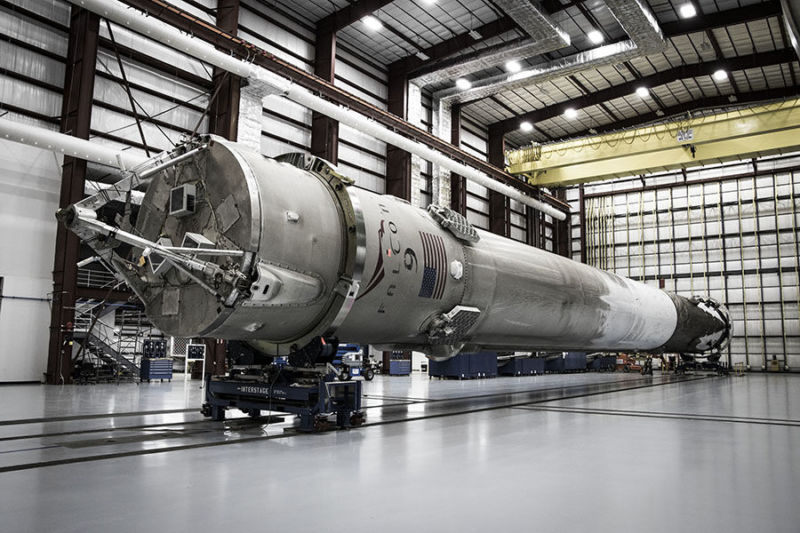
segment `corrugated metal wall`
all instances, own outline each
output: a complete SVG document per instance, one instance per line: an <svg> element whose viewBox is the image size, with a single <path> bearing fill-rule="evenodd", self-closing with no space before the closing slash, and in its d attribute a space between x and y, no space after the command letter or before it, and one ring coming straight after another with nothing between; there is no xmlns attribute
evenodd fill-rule
<svg viewBox="0 0 800 533"><path fill-rule="evenodd" d="M58 206L63 158L47 151L0 140L0 276L3 280L3 296L21 298L4 300L0 312L0 382L21 381L40 381L46 368L50 311L48 299L53 286L52 275L56 225L53 215ZM61 110L61 99L67 43L66 33L60 29L69 24L69 11L62 3L18 2L32 9L31 17L16 13L6 5L0 6L0 112L5 118L55 130ZM52 21L52 25L44 24L45 20Z"/></svg>
<svg viewBox="0 0 800 533"><path fill-rule="evenodd" d="M758 371L774 356L783 364L800 371L800 252L797 213L800 197L800 153L680 172L666 173L644 177L644 188L639 178L585 186L587 263L687 296L695 294L708 295L728 305L734 322L734 337L726 355L730 363L743 362ZM580 261L580 219L575 214L572 218L572 257ZM579 193L577 188L571 188L568 197L577 214Z"/></svg>

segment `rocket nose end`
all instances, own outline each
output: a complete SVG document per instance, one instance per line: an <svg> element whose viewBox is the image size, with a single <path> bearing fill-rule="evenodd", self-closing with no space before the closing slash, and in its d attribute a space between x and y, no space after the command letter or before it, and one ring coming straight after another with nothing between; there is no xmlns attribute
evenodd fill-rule
<svg viewBox="0 0 800 533"><path fill-rule="evenodd" d="M705 306L716 313L720 328L721 336L716 345L709 348L719 352L720 352L726 348L730 342L732 333L732 323L729 310L726 306L712 299L708 299L704 303Z"/></svg>
<svg viewBox="0 0 800 533"><path fill-rule="evenodd" d="M675 331L667 343L662 347L665 352L687 353L694 354L705 354L710 357L720 352L726 348L730 341L732 325L729 312L727 308L715 300L696 296L690 299L672 294L671 296L676 307L677 315L677 323Z"/></svg>
<svg viewBox="0 0 800 533"><path fill-rule="evenodd" d="M704 314L695 317L695 323L700 322L706 322L704 334L697 337L693 342L696 352L710 352L717 354L726 348L730 341L732 325L731 326L730 314L726 306L710 298L695 297L690 300L694 305L697 311Z"/></svg>

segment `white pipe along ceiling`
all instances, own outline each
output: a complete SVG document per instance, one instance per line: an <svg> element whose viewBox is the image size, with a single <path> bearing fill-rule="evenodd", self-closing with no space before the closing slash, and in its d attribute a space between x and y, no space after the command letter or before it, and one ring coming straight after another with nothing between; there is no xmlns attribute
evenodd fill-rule
<svg viewBox="0 0 800 533"><path fill-rule="evenodd" d="M82 7L107 19L219 68L246 79L264 88L265 94L280 95L299 104L373 136L382 141L418 156L485 187L547 214L560 221L566 220L565 213L545 203L531 197L512 187L494 180L486 174L472 167L456 161L422 143L409 139L350 109L335 104L315 95L285 78L254 64L238 59L218 50L212 45L183 33L178 29L115 0L69 0L72 4Z"/></svg>
<svg viewBox="0 0 800 533"><path fill-rule="evenodd" d="M32 125L17 122L3 118L0 122L0 139L45 149L64 155L123 170L128 170L136 168L147 160L145 156L118 150L87 140ZM86 180L84 191L86 195L92 195L101 190L112 188L112 184ZM140 204L145 193L133 190L131 194L131 201L135 204Z"/></svg>

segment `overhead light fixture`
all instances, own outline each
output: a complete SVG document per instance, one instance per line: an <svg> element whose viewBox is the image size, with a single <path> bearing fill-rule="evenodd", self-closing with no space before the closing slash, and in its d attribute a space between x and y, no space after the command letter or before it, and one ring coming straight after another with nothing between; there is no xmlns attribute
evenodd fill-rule
<svg viewBox="0 0 800 533"><path fill-rule="evenodd" d="M532 132L534 128L534 126L528 121L523 121L520 125L520 130L526 133Z"/></svg>
<svg viewBox="0 0 800 533"><path fill-rule="evenodd" d="M575 109L570 107L571 108L567 108L564 112L564 116L567 118L571 120L577 118L579 112Z"/></svg>
<svg viewBox="0 0 800 533"><path fill-rule="evenodd" d="M505 63L505 68L508 72L513 73L517 73L521 71L522 70L522 66L518 61L514 60L509 61Z"/></svg>
<svg viewBox="0 0 800 533"><path fill-rule="evenodd" d="M723 81L727 79L728 75L727 71L723 69L719 69L713 73L713 76L714 80L719 81Z"/></svg>
<svg viewBox="0 0 800 533"><path fill-rule="evenodd" d="M593 135L595 135L599 132L594 128L589 128L588 132Z"/></svg>
<svg viewBox="0 0 800 533"><path fill-rule="evenodd" d="M589 32L588 31L587 36L592 43L595 44L599 44L603 42L604 41L604 37L602 33L597 30L593 30Z"/></svg>
<svg viewBox="0 0 800 533"><path fill-rule="evenodd" d="M664 111L660 109L657 109L655 113L656 113L657 116L661 117L665 115Z"/></svg>
<svg viewBox="0 0 800 533"><path fill-rule="evenodd" d="M467 90L471 88L472 86L471 82L468 79L464 78L458 78L455 83L456 87L460 90Z"/></svg>
<svg viewBox="0 0 800 533"><path fill-rule="evenodd" d="M475 40L480 40L484 37L476 30L470 30L467 34Z"/></svg>
<svg viewBox="0 0 800 533"><path fill-rule="evenodd" d="M728 98L728 99L730 103L734 103L738 101L738 99L736 95L730 95Z"/></svg>
<svg viewBox="0 0 800 533"><path fill-rule="evenodd" d="M695 6L690 2L682 5L679 10L680 16L681 18L686 19L696 16L697 12Z"/></svg>
<svg viewBox="0 0 800 533"><path fill-rule="evenodd" d="M649 89L647 87L641 86L640 86L635 91L637 95L638 96L643 99L648 97L650 93Z"/></svg>
<svg viewBox="0 0 800 533"><path fill-rule="evenodd" d="M371 15L367 15L361 19L364 24L369 30L374 31L379 31L384 27L380 20L375 17Z"/></svg>
<svg viewBox="0 0 800 533"><path fill-rule="evenodd" d="M419 59L423 61L426 61L430 59L430 56L425 53L426 52L420 51L415 52L415 56Z"/></svg>

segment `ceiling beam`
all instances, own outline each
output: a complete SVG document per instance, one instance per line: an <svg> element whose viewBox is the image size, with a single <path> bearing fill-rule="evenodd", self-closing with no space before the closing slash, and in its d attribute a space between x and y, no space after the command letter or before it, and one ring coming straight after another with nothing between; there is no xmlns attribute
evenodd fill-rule
<svg viewBox="0 0 800 533"><path fill-rule="evenodd" d="M425 49L421 50L429 59L421 59L415 55L411 55L394 62L388 66L398 69L412 78L434 71L441 66L437 64L446 58L464 50L473 45L498 36L518 28L513 19L506 14L499 18L467 32L461 33ZM570 2L563 4L558 0L544 0L539 4L543 11L550 15L576 5L582 5L582 1ZM481 35L481 39L474 39L470 34L473 30Z"/></svg>
<svg viewBox="0 0 800 533"><path fill-rule="evenodd" d="M356 22L393 2L395 0L359 0L323 18L317 23L317 27L332 31L335 33Z"/></svg>
<svg viewBox="0 0 800 533"><path fill-rule="evenodd" d="M617 85L570 100L501 121L491 125L507 133L518 128L521 122L526 121L534 124L560 115L568 108L580 109L596 105L602 105L611 100L633 94L638 87L644 86L650 89L681 79L693 78L712 74L717 69L724 68L730 72L753 68L789 63L794 60L794 51L788 48L784 49L703 63L684 65Z"/></svg>
<svg viewBox="0 0 800 533"><path fill-rule="evenodd" d="M436 68L437 63L450 56L481 42L513 30L517 27L513 20L506 15L472 30L482 35L480 39L473 38L469 32L458 34L437 44L421 50L421 52L430 59L422 59L416 55L411 55L396 61L389 65L390 69L395 68L407 74L419 75L428 71L432 68Z"/></svg>

